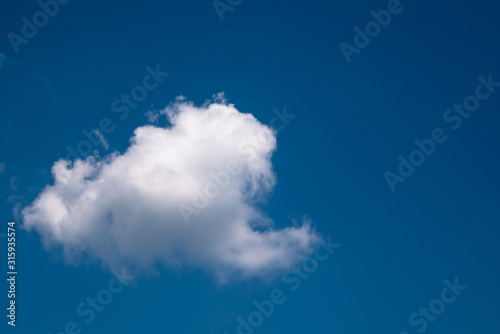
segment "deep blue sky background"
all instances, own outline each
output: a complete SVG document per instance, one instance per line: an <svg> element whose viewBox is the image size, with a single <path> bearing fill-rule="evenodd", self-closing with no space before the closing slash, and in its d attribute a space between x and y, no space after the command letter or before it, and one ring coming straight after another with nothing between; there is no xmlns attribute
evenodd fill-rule
<svg viewBox="0 0 500 334"><path fill-rule="evenodd" d="M187 269L174 272L163 268L158 277L137 279L133 287L128 287L88 326L75 314L75 306L105 287L112 276L94 264L77 268L64 264L58 254L44 251L37 233L18 230L18 304L17 333L60 333L68 320L80 322L84 333L236 333L236 318L255 310L251 301L265 299L276 286L286 291L287 300L255 333L279 333L344 334L417 332L408 323L409 315L439 296L445 279L457 278L469 288L428 327L425 333L499 333L500 324L499 254L499 155L500 89L454 132L441 118L445 110L474 92L479 74L500 80L498 1L461 1L440 3L418 0L401 2L405 9L348 65L339 48L340 41L352 43L354 25L362 26L371 19L369 12L387 7L387 1L244 1L220 21L210 1L119 1L91 2L72 0L15 55L6 36L10 31L20 34L22 16L30 17L40 8L35 1L4 1L0 6L0 51L9 59L0 71L0 161L6 168L0 177L1 193L0 220L11 220L16 201L27 206L45 185L52 182L49 170L54 161L66 155L65 145L75 146L83 137L80 130L95 128L103 117L111 118L117 129L106 138L112 148L124 151L134 128L146 123L145 111L163 107L180 94L200 104L221 90L240 111L254 114L261 122L268 124L274 107L298 115L278 136L278 150L273 160L279 181L265 211L281 226L289 224L288 216L297 218L306 213L315 221L317 230L343 246L293 293L279 279L269 283L253 280L218 286L210 275ZM396 171L398 154L406 156L415 148L412 140L427 138L435 127L443 127L450 138L392 194L382 174L387 170ZM171 75L123 121L110 111L110 103L142 81L146 67L158 64ZM7 298L2 292L1 305L6 307ZM7 327L3 311L2 332Z"/></svg>

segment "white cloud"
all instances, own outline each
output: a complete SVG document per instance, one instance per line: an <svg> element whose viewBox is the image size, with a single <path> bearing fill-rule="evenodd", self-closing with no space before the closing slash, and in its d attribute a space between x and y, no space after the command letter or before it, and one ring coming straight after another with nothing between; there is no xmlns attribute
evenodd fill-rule
<svg viewBox="0 0 500 334"><path fill-rule="evenodd" d="M4 173L5 169L5 163L0 163L0 175Z"/></svg>
<svg viewBox="0 0 500 334"><path fill-rule="evenodd" d="M54 185L46 187L35 201L22 212L25 228L38 230L43 236L46 247L62 246L66 259L76 264L84 254L100 260L105 267L112 268L128 265L139 270L148 270L160 262L169 267L186 266L203 269L224 280L234 277L264 276L286 268L302 259L313 250L320 238L308 222L281 229L274 228L271 221L255 206L270 194L276 182L271 161L272 155L276 148L276 138L273 130L262 124L251 115L241 113L219 96L218 101L197 107L181 98L159 113L166 115L171 125L165 128L147 125L136 129L129 148L122 154L114 153L100 160L92 157L74 162L59 160L53 166ZM230 177L230 182L222 188L197 215L193 215L191 224L185 224L179 206L183 204L191 205L198 195L211 180L208 174L224 172L229 161L238 163L241 168L239 173Z"/></svg>
<svg viewBox="0 0 500 334"><path fill-rule="evenodd" d="M94 133L98 138L102 146L107 150L109 149L109 145L103 134L97 129L96 130L95 128Z"/></svg>
<svg viewBox="0 0 500 334"><path fill-rule="evenodd" d="M18 177L17 175L10 178L10 186L11 190L15 191L18 190L17 181Z"/></svg>

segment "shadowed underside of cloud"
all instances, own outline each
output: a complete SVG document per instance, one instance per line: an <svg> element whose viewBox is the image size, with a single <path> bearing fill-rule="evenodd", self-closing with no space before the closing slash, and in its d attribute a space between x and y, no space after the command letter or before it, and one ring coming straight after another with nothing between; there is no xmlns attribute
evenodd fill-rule
<svg viewBox="0 0 500 334"><path fill-rule="evenodd" d="M202 269L215 275L223 281L233 277L262 277L288 267L308 255L321 238L307 222L282 229L275 229L272 222L258 209L257 204L269 195L276 183L271 158L276 148L276 136L272 129L262 124L250 114L241 113L231 105L219 100L199 107L179 99L158 114L166 115L170 125L164 128L150 125L137 128L125 153L113 153L100 160L91 157L73 162L61 159L53 165L54 184L46 187L32 204L23 210L23 226L29 230L35 229L42 235L46 247L62 247L66 260L77 264L83 256L98 259L107 268L129 265L138 270L147 271L160 262L169 267L188 266ZM193 208L190 225L185 223L185 212L179 208L196 206L197 197L204 193L208 184L214 185L214 175L230 175L202 207ZM236 173L227 174L228 161L239 167Z"/></svg>

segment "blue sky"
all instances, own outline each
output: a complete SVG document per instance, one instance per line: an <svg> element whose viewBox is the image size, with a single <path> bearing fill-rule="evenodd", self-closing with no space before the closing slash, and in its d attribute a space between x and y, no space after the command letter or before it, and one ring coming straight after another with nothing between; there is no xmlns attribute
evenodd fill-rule
<svg viewBox="0 0 500 334"><path fill-rule="evenodd" d="M57 12L29 38L23 37L23 16L30 22L42 6L36 2L3 2L0 12L0 92L0 169L1 219L6 233L8 220L17 220L17 256L16 328L11 328L3 314L2 331L22 333L164 333L390 333L498 333L500 304L498 223L499 143L500 78L497 1L430 3L419 1L342 2L221 1L217 10L211 1L110 1L98 4L73 0L59 3ZM189 189L152 170L141 180L117 175L121 166L130 171L133 166L172 166L178 153L188 177L226 161L225 149L192 151L188 135L173 136L166 113L181 114L178 127L211 143L221 132L207 130L219 119L226 130L249 114L254 117L230 133L222 143L245 141L248 128L272 132L276 139L259 148L257 163L244 162L246 174L233 177L236 187L223 188L220 195L188 225L175 220L168 209L148 209L168 183L163 205ZM93 203L65 222L73 227L59 235L50 223L58 208L35 201L52 191L75 213L81 203L68 197L68 188L44 188L54 184L51 167L86 139L83 130L93 133L98 127L107 145L93 144L100 158L81 168L98 168L91 175L119 181L101 187ZM250 248L240 250L249 263L212 248L228 240L224 228L238 208L251 208L259 224L272 221L274 225L251 227L254 234L269 232L280 255ZM274 311L255 328L240 325L239 317L248 323L262 301L274 299ZM365 33L366 25L388 7L391 18L384 26L356 39L355 26ZM162 243L163 232L153 221L181 226L180 238ZM114 199L119 197L124 219L100 220L94 216L109 211ZM105 232L108 225L119 226L125 221L138 230L122 239ZM413 158L425 157L420 166L408 167L410 156L418 147L414 140L427 143L430 154L413 153ZM172 242L175 250L144 263L154 247ZM92 317L87 298L109 298L113 299ZM292 267L304 262L316 265L304 279ZM120 99L133 92L146 94L140 102L128 104ZM131 138L139 127L137 155L127 154ZM226 118L203 109L205 101L225 112ZM347 43L358 50L346 58L340 43ZM140 180L145 196L126 185ZM248 185L247 175L260 175L258 183ZM466 103L471 110L454 111L454 105ZM181 159L192 156L200 170ZM436 129L441 142L428 143ZM387 172L405 182L387 181ZM15 44L11 33L26 39ZM6 252L6 242L0 234L1 248ZM293 115L278 123L276 116ZM4 293L1 304L7 307L9 301ZM468 286L454 291L449 285ZM298 246L297 235L307 242ZM167 160L155 160L164 152Z"/></svg>

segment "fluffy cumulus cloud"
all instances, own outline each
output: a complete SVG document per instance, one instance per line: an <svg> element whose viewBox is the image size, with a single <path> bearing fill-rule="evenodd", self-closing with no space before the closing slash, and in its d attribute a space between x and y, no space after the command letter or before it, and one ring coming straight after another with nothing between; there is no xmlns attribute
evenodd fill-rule
<svg viewBox="0 0 500 334"><path fill-rule="evenodd" d="M224 280L234 277L264 276L289 267L309 254L321 239L308 222L278 229L259 207L270 194L276 182L271 160L276 147L276 134L271 128L260 123L253 115L242 113L224 100L218 99L199 107L181 98L157 114L168 119L169 125L165 127L148 125L136 128L128 149L122 154L116 152L101 159L93 157L74 161L58 160L53 167L54 184L46 187L32 204L22 210L24 228L39 230L47 247L61 247L68 262L79 263L84 258L100 260L103 266L111 269L123 265L146 272L159 264L169 267L188 266L205 270Z"/></svg>

